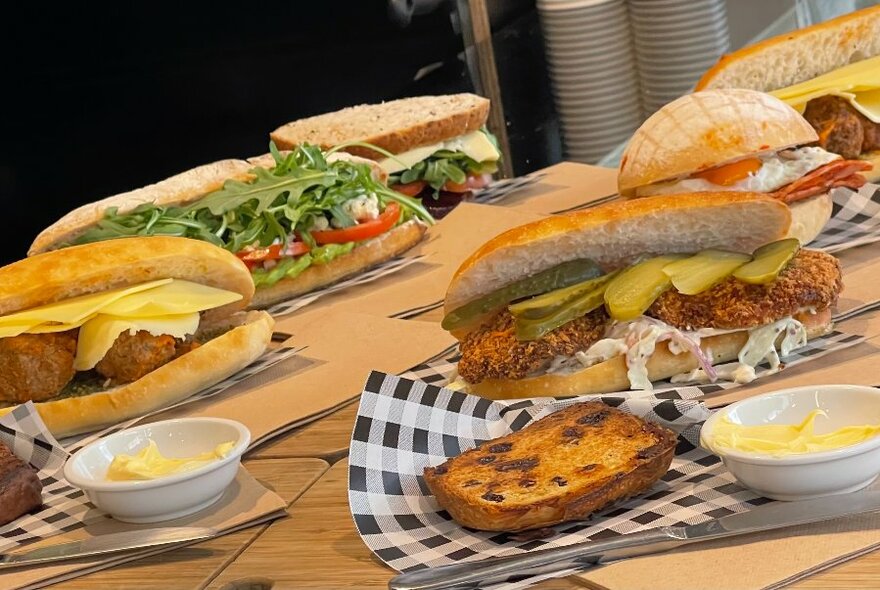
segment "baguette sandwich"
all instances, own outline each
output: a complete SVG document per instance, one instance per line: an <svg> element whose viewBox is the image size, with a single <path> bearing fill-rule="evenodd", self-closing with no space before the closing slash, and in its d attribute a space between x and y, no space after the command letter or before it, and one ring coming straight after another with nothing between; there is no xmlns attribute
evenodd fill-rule
<svg viewBox="0 0 880 590"><path fill-rule="evenodd" d="M173 237L155 237L105 241L42 254L0 268L0 416L9 412L18 404L33 401L48 429L59 437L93 430L173 404L234 374L261 355L270 342L274 321L263 311L243 312L255 291L249 270L232 254L205 242Z"/></svg>
<svg viewBox="0 0 880 590"><path fill-rule="evenodd" d="M373 162L346 154L326 154L312 146L301 146L290 152L278 152L247 161L227 160L202 166L149 186L83 206L71 212L41 233L32 244L29 256L67 246L134 236L174 235L203 240L234 253L248 266L257 289L250 306L258 309L324 287L405 252L421 240L433 219L417 200L395 192L382 183L382 175Z"/></svg>
<svg viewBox="0 0 880 590"><path fill-rule="evenodd" d="M880 180L880 5L850 13L834 19L769 39L722 57L714 67L707 71L696 86L697 90L740 88L769 92L798 110L816 130L820 147L849 159L862 159L876 164L867 177L872 181Z"/></svg>
<svg viewBox="0 0 880 590"><path fill-rule="evenodd" d="M551 217L507 231L486 243L466 260L456 272L446 294L443 326L460 340L459 384L469 392L494 399L603 393L621 390L651 390L654 381L705 382L719 379L747 382L755 378L755 366L766 360L777 370L788 354L831 328L831 310L843 286L838 261L826 253L801 249L796 239L786 237L791 221L790 209L777 199L754 193L726 192L659 196L620 201L569 215Z"/></svg>
<svg viewBox="0 0 880 590"><path fill-rule="evenodd" d="M379 164L390 176L389 183L393 189L413 197L421 197L428 210L437 218L442 217L463 200L470 198L471 191L488 186L501 155L495 139L485 128L489 110L489 100L472 94L412 97L373 105L361 105L288 123L271 132L271 139L281 148L291 149L304 143L314 144L326 149L337 146L350 153L378 160Z"/></svg>
<svg viewBox="0 0 880 590"><path fill-rule="evenodd" d="M641 196L695 192L757 192L767 194L790 206L793 218L789 234L806 245L819 234L831 216L832 204L829 190L835 187L859 188L867 181L861 172L871 169L871 163L861 160L849 160L815 145L818 135L809 123L791 107L769 95L749 90L729 89L704 91L684 96L664 106L645 121L629 142L622 157L618 177L618 189L622 196Z"/></svg>

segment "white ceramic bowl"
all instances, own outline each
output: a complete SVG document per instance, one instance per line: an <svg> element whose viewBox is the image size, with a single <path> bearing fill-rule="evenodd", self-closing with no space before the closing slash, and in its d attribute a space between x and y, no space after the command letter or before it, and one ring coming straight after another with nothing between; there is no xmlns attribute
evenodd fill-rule
<svg viewBox="0 0 880 590"><path fill-rule="evenodd" d="M741 483L766 497L789 501L853 492L865 487L874 481L880 473L880 436L873 437L861 443L832 450L775 457L770 455L712 448L713 428L725 415L736 424L752 425L773 424L796 424L802 422L810 412L818 408L826 412L829 419L818 418L816 425L816 433L830 432L849 425L875 424L880 422L880 389L853 385L817 385L788 389L757 396L733 404L719 411L706 421L701 432L701 442L703 447L719 456L730 471Z"/></svg>
<svg viewBox="0 0 880 590"><path fill-rule="evenodd" d="M84 490L92 503L118 520L136 523L151 523L182 517L203 509L218 501L237 473L242 455L250 443L250 432L243 424L230 420L215 418L183 418L152 423L121 431L91 443L69 458L64 469L64 474L69 483ZM180 458L191 457L215 449L219 444L232 441L236 444L228 455L194 470L151 480L123 481L106 481L106 473L114 457L119 454L134 454L147 446L150 440L154 440L163 456Z"/></svg>

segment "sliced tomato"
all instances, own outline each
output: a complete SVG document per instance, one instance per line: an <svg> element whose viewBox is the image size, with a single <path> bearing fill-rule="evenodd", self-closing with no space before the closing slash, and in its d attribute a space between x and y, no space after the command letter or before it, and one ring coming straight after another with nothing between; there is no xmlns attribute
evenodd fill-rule
<svg viewBox="0 0 880 590"><path fill-rule="evenodd" d="M472 190L484 188L491 182L492 176L489 174L483 174L479 175L469 175L464 183L455 183L449 180L447 180L442 188L442 190L450 192L461 193L467 192Z"/></svg>
<svg viewBox="0 0 880 590"><path fill-rule="evenodd" d="M310 249L308 245L302 242L293 241L285 248L280 244L275 244L265 247L261 247L250 250L238 252L236 255L249 266L253 266L266 261L277 260L285 256L299 256L309 252Z"/></svg>
<svg viewBox="0 0 880 590"><path fill-rule="evenodd" d="M747 177L748 175L757 171L761 168L762 164L761 160L757 158L749 158L713 168L691 175L696 178L701 178L716 185L729 186Z"/></svg>
<svg viewBox="0 0 880 590"><path fill-rule="evenodd" d="M400 218L401 212L400 206L395 202L389 202L384 210L377 218L361 222L351 227L346 228L312 232L312 236L317 244L358 242L372 238L385 232L392 228Z"/></svg>
<svg viewBox="0 0 880 590"><path fill-rule="evenodd" d="M402 194L412 197L418 196L428 185L428 183L422 180L421 180L403 184L396 184L389 187L393 190Z"/></svg>

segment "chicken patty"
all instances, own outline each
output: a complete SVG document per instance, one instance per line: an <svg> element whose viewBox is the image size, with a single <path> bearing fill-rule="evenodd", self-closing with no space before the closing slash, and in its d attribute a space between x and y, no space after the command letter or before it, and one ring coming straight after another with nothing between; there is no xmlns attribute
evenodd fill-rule
<svg viewBox="0 0 880 590"><path fill-rule="evenodd" d="M126 331L119 335L114 343L102 360L98 362L94 369L101 375L110 379L115 383L128 383L136 380L174 359L177 354L177 341L170 335L153 336L147 331L140 330L133 335Z"/></svg>
<svg viewBox="0 0 880 590"><path fill-rule="evenodd" d="M820 313L835 304L842 288L841 272L838 261L832 256L819 251L801 250L773 282L765 285L754 285L745 283L730 277L705 292L693 296L684 295L672 289L660 296L649 309L647 314L680 329L697 329L702 328L735 329L756 327L790 316L806 308L812 308Z"/></svg>
<svg viewBox="0 0 880 590"><path fill-rule="evenodd" d="M40 334L26 334L0 339L0 401L17 404L29 401L43 401L58 394L73 377L75 372L73 366L77 343L77 329L64 332Z"/></svg>
<svg viewBox="0 0 880 590"><path fill-rule="evenodd" d="M520 341L516 339L513 316L506 310L497 315L490 323L469 334L461 344L461 358L458 365L459 374L469 383L478 383L486 379L520 379L544 368L558 355L571 356L578 351L584 350L603 337L609 319L602 307L590 313L570 322L534 341Z"/></svg>

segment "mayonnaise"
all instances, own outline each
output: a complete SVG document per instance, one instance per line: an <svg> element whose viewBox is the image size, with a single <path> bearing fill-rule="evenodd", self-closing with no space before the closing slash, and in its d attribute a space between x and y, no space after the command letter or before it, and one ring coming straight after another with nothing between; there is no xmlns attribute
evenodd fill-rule
<svg viewBox="0 0 880 590"><path fill-rule="evenodd" d="M816 434L814 428L816 417L821 416L827 418L827 414L821 409L815 409L799 424L770 424L750 426L735 423L725 415L715 424L710 440L705 441L707 445L723 454L725 450L765 454L778 457L788 455L831 450L859 443L880 434L880 424L846 426L825 434Z"/></svg>
<svg viewBox="0 0 880 590"><path fill-rule="evenodd" d="M112 481L139 480L148 480L193 470L225 457L235 447L235 442L225 442L218 445L214 450L205 452L193 457L185 458L168 458L162 455L155 441L150 440L148 446L134 455L121 454L114 457L106 475L106 479Z"/></svg>

